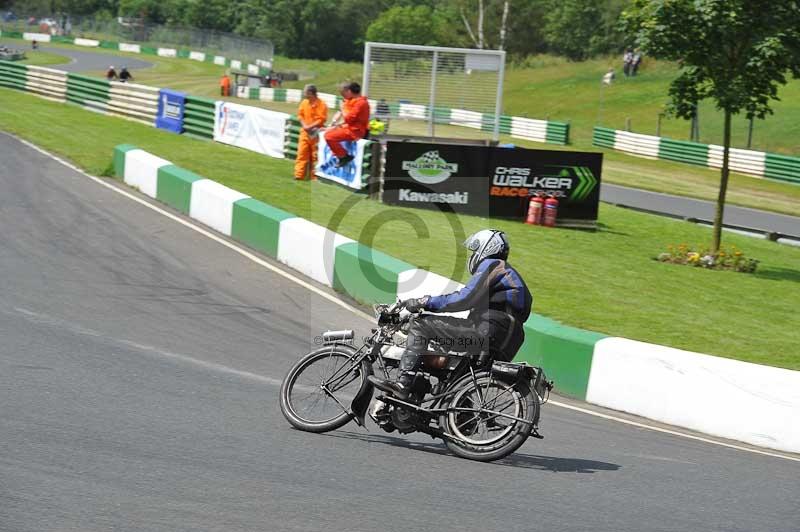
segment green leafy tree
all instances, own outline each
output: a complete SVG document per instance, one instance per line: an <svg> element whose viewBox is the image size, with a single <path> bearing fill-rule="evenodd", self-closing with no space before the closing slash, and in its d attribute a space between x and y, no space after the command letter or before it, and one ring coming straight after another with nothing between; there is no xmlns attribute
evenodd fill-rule
<svg viewBox="0 0 800 532"><path fill-rule="evenodd" d="M407 44L450 46L455 46L459 44L457 35L453 29L453 24L443 13L425 5L418 6L395 6L384 12L373 22L368 27L366 33L366 40L373 41Z"/></svg>
<svg viewBox="0 0 800 532"><path fill-rule="evenodd" d="M572 60L579 61L595 55L615 51L623 45L623 35L619 28L619 19L624 8L631 3L627 0L550 0L545 16L544 35L551 51L565 56Z"/></svg>
<svg viewBox="0 0 800 532"><path fill-rule="evenodd" d="M678 62L682 71L669 88L672 109L677 116L690 119L699 101L710 97L724 114L723 142L724 146L720 185L714 222L712 249L715 253L720 247L722 222L729 175L729 159L732 115L744 112L748 118L763 118L772 112L769 101L778 99L778 86L786 83L789 74L800 78L800 3L795 0L638 0L625 17L628 27L636 36L638 43L648 55Z"/></svg>

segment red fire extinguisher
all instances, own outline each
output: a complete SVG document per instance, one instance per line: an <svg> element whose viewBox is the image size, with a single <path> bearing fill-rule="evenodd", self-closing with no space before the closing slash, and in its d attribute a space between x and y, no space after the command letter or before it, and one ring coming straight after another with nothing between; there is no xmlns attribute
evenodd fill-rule
<svg viewBox="0 0 800 532"><path fill-rule="evenodd" d="M530 198L528 211L525 223L533 225L541 225L543 207L545 202L543 198L539 195L535 195Z"/></svg>
<svg viewBox="0 0 800 532"><path fill-rule="evenodd" d="M554 227L556 223L558 208L558 201L555 197L551 195L544 202L544 206L542 218L542 225L549 227Z"/></svg>

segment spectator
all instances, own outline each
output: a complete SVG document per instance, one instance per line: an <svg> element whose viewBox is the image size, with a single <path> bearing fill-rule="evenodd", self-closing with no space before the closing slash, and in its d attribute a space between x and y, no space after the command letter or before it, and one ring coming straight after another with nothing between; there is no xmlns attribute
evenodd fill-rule
<svg viewBox="0 0 800 532"><path fill-rule="evenodd" d="M340 143L344 141L356 141L363 138L367 135L370 110L367 98L361 95L361 87L357 82L340 84L340 93L343 98L342 109L336 116L331 127L325 133L325 139L332 152L337 158L336 168L344 167L354 159Z"/></svg>
<svg viewBox="0 0 800 532"><path fill-rule="evenodd" d="M625 51L623 58L623 71L625 76L627 77L631 75L633 58L633 54L630 48Z"/></svg>
<svg viewBox="0 0 800 532"><path fill-rule="evenodd" d="M636 76L638 72L639 67L642 60L642 56L641 52L637 49L634 53L632 57L631 75Z"/></svg>
<svg viewBox="0 0 800 532"><path fill-rule="evenodd" d="M119 77L113 65L110 65L106 73L106 77L107 81L111 82L112 81L119 80Z"/></svg>
<svg viewBox="0 0 800 532"><path fill-rule="evenodd" d="M123 66L120 71L119 76L119 80L124 83L130 81L134 81L133 77L127 69L127 68Z"/></svg>
<svg viewBox="0 0 800 532"><path fill-rule="evenodd" d="M38 48L38 43L34 38L32 41L32 50L37 50Z"/></svg>
<svg viewBox="0 0 800 532"><path fill-rule="evenodd" d="M314 85L305 85L304 90L304 99L300 104L297 116L301 124L301 130L298 142L298 146L294 172L295 180L304 180L309 173L310 179L315 181L316 177L314 172L317 158L317 147L319 130L327 122L328 108L324 101L318 98L317 89Z"/></svg>
<svg viewBox="0 0 800 532"><path fill-rule="evenodd" d="M226 71L223 75L220 80L220 96L231 96L231 80Z"/></svg>

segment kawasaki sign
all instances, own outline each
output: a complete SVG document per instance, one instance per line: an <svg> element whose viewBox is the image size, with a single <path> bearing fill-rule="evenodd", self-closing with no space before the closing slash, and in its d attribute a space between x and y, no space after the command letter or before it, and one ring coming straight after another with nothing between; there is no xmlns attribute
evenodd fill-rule
<svg viewBox="0 0 800 532"><path fill-rule="evenodd" d="M383 201L388 203L427 208L433 207L490 217L524 219L530 198L536 195L554 196L559 200L559 225L582 225L596 221L598 209L602 154L580 152L500 148L481 146L389 142L387 148Z"/></svg>

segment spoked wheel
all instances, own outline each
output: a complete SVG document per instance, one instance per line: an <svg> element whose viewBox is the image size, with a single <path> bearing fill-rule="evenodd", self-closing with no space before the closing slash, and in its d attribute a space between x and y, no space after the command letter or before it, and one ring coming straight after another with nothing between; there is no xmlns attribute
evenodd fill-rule
<svg viewBox="0 0 800 532"><path fill-rule="evenodd" d="M456 439L446 438L447 447L455 454L465 458L482 461L496 460L512 453L523 444L530 434L534 423L538 422L539 408L538 396L529 389L526 383L507 383L484 372L477 375L474 381L470 375L461 380L446 407L446 413L440 417L440 426Z"/></svg>
<svg viewBox="0 0 800 532"><path fill-rule="evenodd" d="M305 356L295 364L282 383L280 397L280 405L282 413L293 426L301 430L313 432L326 432L340 428L350 421L352 416L349 412L350 403L362 388L368 385L366 378L369 372L366 360L358 364L353 361L354 350L348 346L336 345L319 349Z"/></svg>

